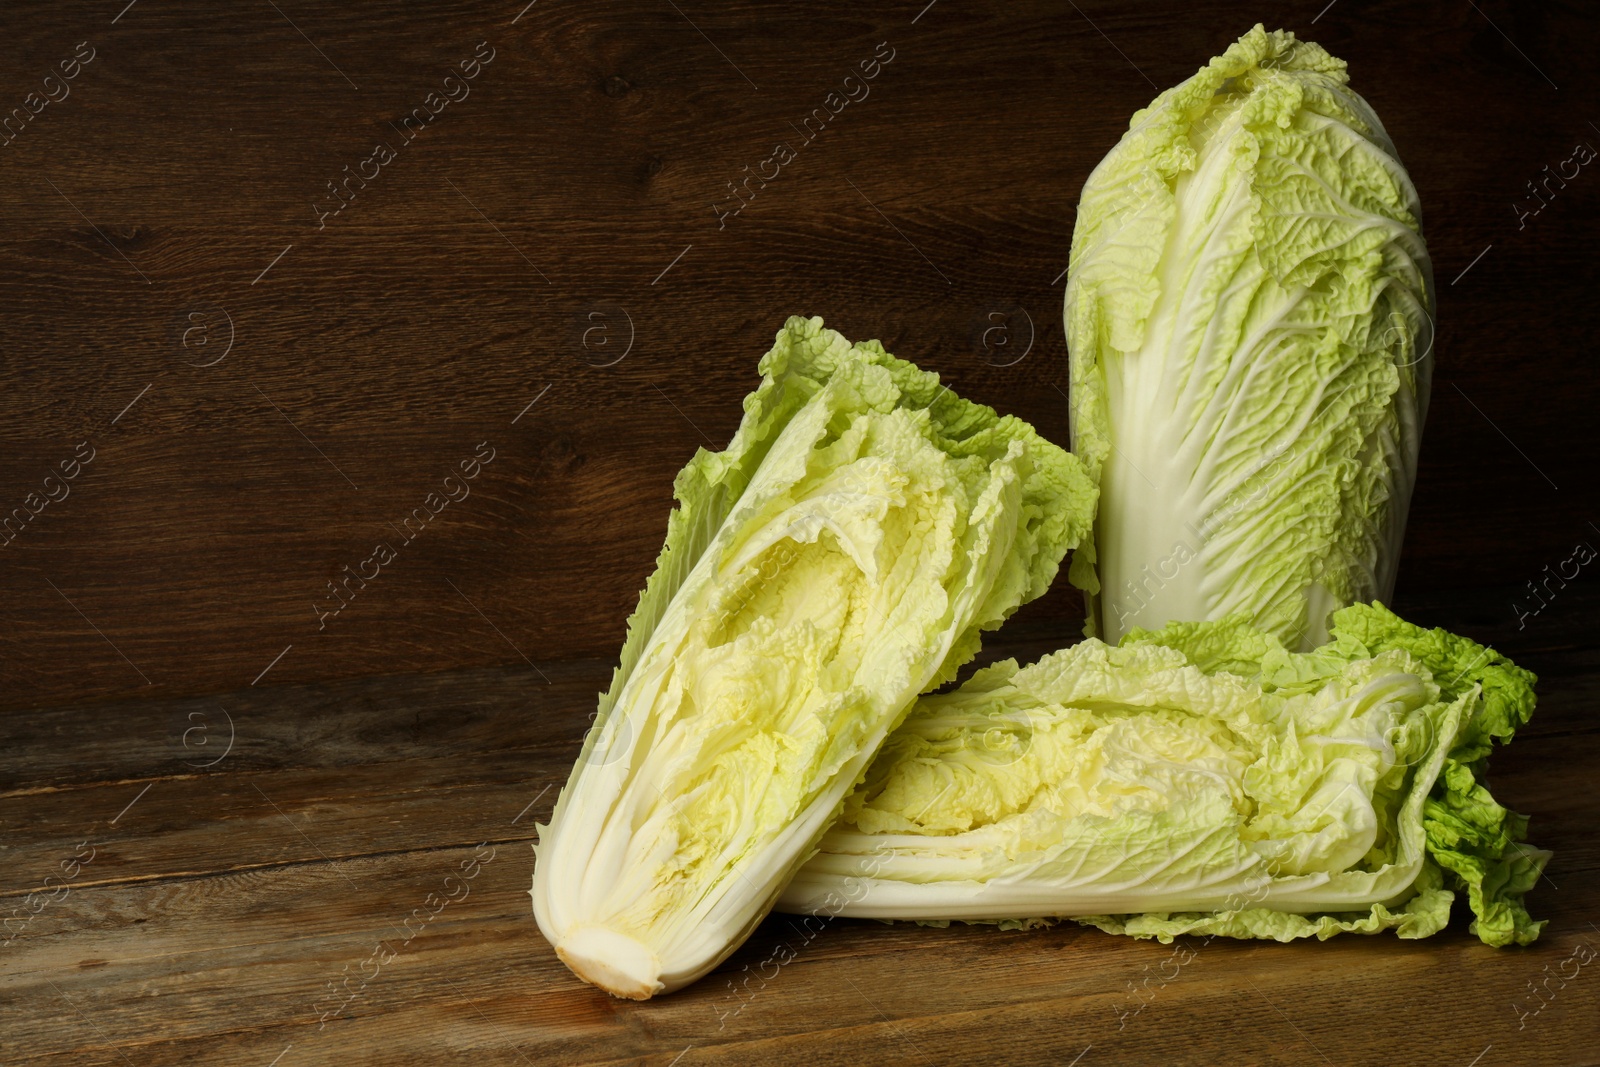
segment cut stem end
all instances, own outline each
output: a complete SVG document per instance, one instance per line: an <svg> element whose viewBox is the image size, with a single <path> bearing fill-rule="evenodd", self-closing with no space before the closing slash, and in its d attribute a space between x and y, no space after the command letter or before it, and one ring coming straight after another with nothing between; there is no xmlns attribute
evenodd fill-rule
<svg viewBox="0 0 1600 1067"><path fill-rule="evenodd" d="M619 998L638 1000L648 999L665 988L660 979L660 963L654 952L634 938L605 927L590 926L578 928L554 946L558 956L579 978Z"/></svg>

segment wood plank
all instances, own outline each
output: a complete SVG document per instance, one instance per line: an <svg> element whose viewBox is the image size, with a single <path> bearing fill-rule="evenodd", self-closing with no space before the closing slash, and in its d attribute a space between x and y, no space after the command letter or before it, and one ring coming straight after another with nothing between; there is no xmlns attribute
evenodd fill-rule
<svg viewBox="0 0 1600 1067"><path fill-rule="evenodd" d="M231 696L250 740L210 772L161 774L172 755L158 744L127 745L127 769L149 774L150 791L111 828L103 824L136 793L100 728L119 721L119 705L82 707L91 770L80 784L47 767L45 782L0 797L8 845L6 913L84 838L83 811L105 811L90 827L115 831L62 900L38 914L4 950L6 1000L31 1007L7 1039L42 1054L71 1033L73 1056L177 1064L220 1054L266 1060L293 1044L312 1062L352 1053L399 1064L419 1050L505 1062L588 1062L683 1052L708 1058L842 1061L858 1054L958 1062L997 1048L1022 1062L1045 1062L1088 1045L1130 1064L1157 1052L1191 1063L1235 1045L1197 1045L1193 1032L1224 1016L1265 1042L1262 1063L1307 1056L1293 1029L1251 999L1250 982L1288 1012L1293 1005L1334 1004L1338 1020L1361 1015L1367 1050L1433 1048L1434 1027L1419 1045L1408 988L1449 976L1462 1032L1494 1041L1481 1005L1512 1042L1525 984L1569 956L1596 905L1592 799L1549 769L1600 760L1600 736L1571 702L1494 759L1497 795L1535 817L1534 838L1557 853L1532 906L1553 921L1550 935L1530 950L1488 951L1458 927L1421 945L1380 938L1285 946L1213 942L1142 1010L1129 988L1171 959L1171 949L1068 926L1028 934L837 921L809 940L775 916L715 974L686 992L644 1006L620 1005L573 980L539 937L527 909L529 822L546 816L576 739L550 737L549 722L577 723L602 670L573 665L542 687L526 669L496 681L492 671L258 691ZM466 900L449 907L341 1021L318 1030L312 1004L348 963L354 969L459 866L479 840L499 849ZM1566 1062L1588 1040L1587 985L1576 981L1535 1018L1555 1034L1518 1062ZM1313 1043L1351 1050L1349 1033L1295 1016ZM164 722L158 701L126 715L125 728ZM780 942L799 951L797 960L763 983ZM1382 991L1351 992L1351 975L1382 975ZM1593 641L1546 658L1592 657ZM1442 616L1460 615L1459 601L1431 606ZM25 767L35 753L4 747ZM46 732L35 750L62 742Z"/></svg>
<svg viewBox="0 0 1600 1067"><path fill-rule="evenodd" d="M983 1053L1037 1063L1092 1043L1118 1063L1169 1053L1183 1062L1215 1062L1218 1018L1265 1041L1269 1062L1307 1061L1307 1044L1354 1056L1422 1057L1457 1029L1514 1052L1515 1062L1574 1063L1592 1045L1596 988L1574 980L1538 1015L1524 1021L1517 1012L1529 980L1599 938L1585 927L1560 931L1527 951L1492 951L1458 930L1420 946L1381 937L1282 946L1188 939L1193 958L1142 1003L1126 988L1175 958L1169 947L1110 937L1072 925L1024 934L958 926L945 931L840 920L806 943L782 920L771 920L718 975L678 995L643 1005L620 1004L574 982L530 929L523 877L500 854L481 867L469 893L404 946L392 928L472 852L454 849L426 856L382 857L343 865L191 881L183 886L85 890L71 900L104 931L105 959L123 978L108 986L101 963L75 954L70 937L19 938L27 955L6 980L7 997L46 1008L29 1026L7 1032L20 1046L77 1030L84 1054L110 1038L146 1063L185 1063L219 1040L267 1057L291 1043L311 1062L381 1046L374 1063L398 1063L422 1051L500 1053L489 1062L511 1062L513 1048L532 1062L596 1062L607 1056L675 1053L688 1045L709 1058L766 1057L844 1063L870 1049L888 1058L952 1062ZM317 997L348 963L357 971L385 937L397 954L339 1020L320 1030ZM799 957L751 995L734 996L726 983L769 958L780 939L800 949ZM1415 994L1447 967L1455 995L1418 1010ZM102 1041L93 1041L75 1012L91 1010ZM1593 910L1592 889L1570 904ZM103 905L120 894L123 904L108 914Z"/></svg>

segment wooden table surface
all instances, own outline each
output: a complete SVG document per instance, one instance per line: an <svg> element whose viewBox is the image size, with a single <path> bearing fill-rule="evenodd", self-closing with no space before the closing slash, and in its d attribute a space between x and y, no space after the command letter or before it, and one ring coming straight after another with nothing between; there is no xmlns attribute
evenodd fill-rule
<svg viewBox="0 0 1600 1067"><path fill-rule="evenodd" d="M1600 12L1558 3L1115 3L714 5L665 2L208 5L116 0L7 6L0 21L0 420L0 518L24 510L0 539L0 910L0 1064L967 1063L1600 1064L1600 924L1595 788L1600 589L1587 569L1532 616L1525 587L1600 533L1590 480L1595 465L1597 176L1546 180L1581 141L1600 146L1596 89ZM1528 731L1494 760L1494 788L1556 855L1529 904L1551 924L1531 949L1489 950L1456 925L1424 943L1348 936L1322 944L1189 943L1195 957L1069 925L1028 933L835 921L809 940L776 916L717 972L683 993L644 1004L618 1002L572 980L537 932L528 905L533 821L547 816L662 538L673 475L698 447L725 443L773 333L789 313L810 313L941 373L959 390L1066 440L1061 287L1079 188L1132 114L1259 20L1326 44L1382 116L1421 193L1439 290L1435 385L1396 609L1493 643L1541 675L1541 707ZM869 96L850 104L735 216L732 190L865 62L874 62ZM1082 606L1064 586L1024 609L983 654L1035 656L1076 638ZM490 457L458 500L403 543L396 528L471 456ZM398 558L341 610L327 588L385 540ZM76 461L68 496L38 506L44 477ZM772 976L760 964L785 940L799 957Z"/></svg>

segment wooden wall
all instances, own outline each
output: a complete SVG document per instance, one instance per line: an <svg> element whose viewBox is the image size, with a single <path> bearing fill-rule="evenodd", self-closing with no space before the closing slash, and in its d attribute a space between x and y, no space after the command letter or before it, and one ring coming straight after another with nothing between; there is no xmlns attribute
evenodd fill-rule
<svg viewBox="0 0 1600 1067"><path fill-rule="evenodd" d="M1078 189L1135 111L1260 19L1317 40L1350 62L1355 84L1382 115L1422 194L1439 287L1438 369L1401 591L1480 586L1485 619L1509 613L1509 591L1600 533L1586 482L1595 458L1594 273L1600 179L1588 166L1518 228L1525 185L1585 141L1598 146L1594 9L1555 3L1282 3L990 4L834 4L510 3L204 5L118 2L8 5L0 45L0 110L47 90L62 97L14 126L0 154L0 508L8 515L76 455L93 455L0 553L0 707L195 693L345 677L612 657L664 529L673 474L698 447L725 443L773 333L788 314L805 312L947 375L959 390L1066 438L1060 299ZM735 218L714 209L853 69L884 55L866 98L850 104ZM493 458L408 544L393 528L475 453ZM1016 634L1065 641L1077 630L1078 600L1062 589L1026 611ZM334 617L328 587L382 542L396 557ZM413 140L399 124L475 56L477 71ZM973 326L1007 314L1023 358L982 349ZM361 171L344 206L327 185Z"/></svg>

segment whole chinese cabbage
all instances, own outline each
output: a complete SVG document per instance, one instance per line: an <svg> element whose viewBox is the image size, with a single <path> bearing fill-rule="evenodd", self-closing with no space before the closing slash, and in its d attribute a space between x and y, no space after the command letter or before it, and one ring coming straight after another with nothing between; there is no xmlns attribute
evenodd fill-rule
<svg viewBox="0 0 1600 1067"><path fill-rule="evenodd" d="M1112 642L1131 629L1242 613L1293 648L1310 649L1325 640L1327 613L1348 604L1390 598L1415 471L1431 373L1433 282L1416 193L1375 113L1349 86L1344 62L1286 32L1267 33L1259 25L1188 80L1158 96L1089 176L1079 204L1064 307L1071 361L1073 446L1101 485L1095 541L1073 560L1072 579L1091 594L1089 630Z"/></svg>
<svg viewBox="0 0 1600 1067"><path fill-rule="evenodd" d="M1117 648L1093 638L1022 669L1009 660L981 671L955 692L922 698L845 803L844 813L779 901L784 910L894 919L1013 921L1071 917L1117 932L1168 939L1183 933L1288 939L1395 928L1400 937L1427 937L1448 923L1453 888L1466 888L1480 938L1492 944L1527 943L1540 931L1521 903L1549 855L1520 844L1526 821L1497 806L1480 779L1490 742L1508 740L1533 710L1532 675L1466 639L1413 627L1378 605L1357 605L1334 614L1333 641L1312 653L1293 653L1243 618L1134 632Z"/></svg>
<svg viewBox="0 0 1600 1067"><path fill-rule="evenodd" d="M1016 419L958 398L929 374L887 354L875 340L854 345L813 319L790 318L761 364L762 382L745 401L743 422L725 452L700 451L678 477L665 546L638 606L609 691L600 698L599 717L541 838L531 896L539 926L574 973L618 996L641 999L680 987L712 968L746 938L838 812L842 800L918 694L948 680L979 648L979 635L1048 587L1065 553L1088 534L1096 491L1079 461Z"/></svg>

